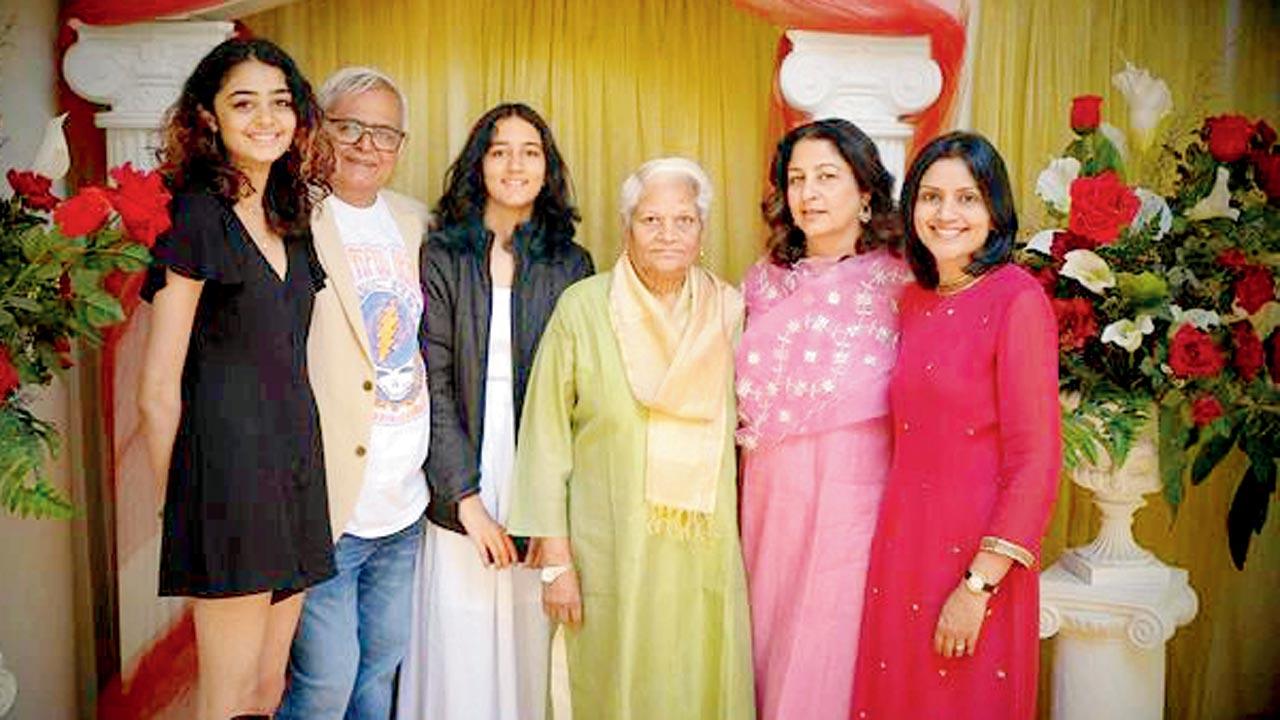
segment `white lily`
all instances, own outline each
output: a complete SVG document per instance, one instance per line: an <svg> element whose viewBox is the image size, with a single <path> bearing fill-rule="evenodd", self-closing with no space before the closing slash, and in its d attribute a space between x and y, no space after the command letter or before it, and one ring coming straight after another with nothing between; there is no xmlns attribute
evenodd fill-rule
<svg viewBox="0 0 1280 720"><path fill-rule="evenodd" d="M1215 182L1211 192L1199 201L1189 210L1185 214L1189 220L1204 220L1223 217L1233 220L1238 219L1240 213L1238 209L1230 207L1230 194L1228 183L1230 174L1227 168L1219 166L1217 170Z"/></svg>
<svg viewBox="0 0 1280 720"><path fill-rule="evenodd" d="M1130 111L1130 127L1134 133L1140 152L1150 146L1155 130L1161 119L1171 111L1173 105L1171 93L1166 82L1143 68L1136 67L1130 62L1126 62L1126 68L1112 76L1112 85L1123 94Z"/></svg>
<svg viewBox="0 0 1280 720"><path fill-rule="evenodd" d="M1037 195L1059 213L1066 215L1070 208L1070 188L1072 183L1079 175L1081 168L1081 163L1075 158L1066 157L1053 159L1037 178L1035 191Z"/></svg>
<svg viewBox="0 0 1280 720"><path fill-rule="evenodd" d="M1122 162L1128 164L1128 148L1126 139L1123 131L1111 124L1106 122L1101 122L1099 126L1099 132L1111 142L1119 154Z"/></svg>
<svg viewBox="0 0 1280 720"><path fill-rule="evenodd" d="M1053 238L1057 230L1050 228L1038 232L1027 242L1026 249L1048 256L1052 256L1052 248Z"/></svg>
<svg viewBox="0 0 1280 720"><path fill-rule="evenodd" d="M1102 295L1105 289L1116 286L1116 277L1104 259L1092 251L1083 249L1078 249L1066 253L1061 275L1075 280L1095 294Z"/></svg>
<svg viewBox="0 0 1280 720"><path fill-rule="evenodd" d="M1146 226L1152 218L1158 217L1157 231L1154 240L1159 241L1168 233L1172 224L1172 213L1165 199L1156 193L1144 188L1136 188L1135 193L1141 201L1141 205L1130 225L1130 230L1135 232Z"/></svg>
<svg viewBox="0 0 1280 720"><path fill-rule="evenodd" d="M1222 320L1218 313L1214 311L1200 308L1192 308L1184 311L1181 307L1172 303L1169 307L1172 318L1172 326L1176 327L1188 322L1199 330L1207 330L1222 324Z"/></svg>
<svg viewBox="0 0 1280 720"><path fill-rule="evenodd" d="M69 152L63 128L68 113L64 113L49 120L34 160L30 168L31 171L56 181L65 176L70 166Z"/></svg>
<svg viewBox="0 0 1280 720"><path fill-rule="evenodd" d="M1137 350L1141 346L1144 336L1151 334L1154 330L1154 324L1150 316L1140 315L1133 319L1124 319L1116 321L1106 326L1103 331L1101 337L1102 342L1116 344L1131 353Z"/></svg>

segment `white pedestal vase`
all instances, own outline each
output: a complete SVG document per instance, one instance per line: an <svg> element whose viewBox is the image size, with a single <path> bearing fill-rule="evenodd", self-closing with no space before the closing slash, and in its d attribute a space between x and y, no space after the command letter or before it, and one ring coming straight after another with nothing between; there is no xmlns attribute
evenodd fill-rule
<svg viewBox="0 0 1280 720"><path fill-rule="evenodd" d="M1109 465L1076 468L1073 478L1075 483L1092 491L1103 518L1098 536L1087 546L1071 549L1041 575L1040 637L1055 637L1050 717L1054 720L1153 720L1163 717L1165 674L1165 645L1179 627L1192 620L1199 603L1184 570L1168 566L1137 544L1132 535L1133 513L1145 504L1143 496L1160 490L1154 420L1135 443L1125 463L1118 468Z"/></svg>

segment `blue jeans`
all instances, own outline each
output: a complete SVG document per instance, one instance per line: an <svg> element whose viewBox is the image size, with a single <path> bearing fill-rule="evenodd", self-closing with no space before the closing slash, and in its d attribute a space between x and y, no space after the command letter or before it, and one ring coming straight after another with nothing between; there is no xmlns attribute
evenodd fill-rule
<svg viewBox="0 0 1280 720"><path fill-rule="evenodd" d="M388 720L391 711L393 677L405 653L409 637L414 570L424 524L421 518L404 530L385 537L368 539L343 533L334 548L336 576L308 590L289 660L289 682L282 705L275 717L279 720Z"/></svg>

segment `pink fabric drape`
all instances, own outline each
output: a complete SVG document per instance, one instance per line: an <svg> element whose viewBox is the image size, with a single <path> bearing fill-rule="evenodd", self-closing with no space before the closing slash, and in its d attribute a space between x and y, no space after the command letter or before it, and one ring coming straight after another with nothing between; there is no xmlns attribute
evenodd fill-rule
<svg viewBox="0 0 1280 720"><path fill-rule="evenodd" d="M965 50L965 27L963 7L955 14L932 0L733 0L739 8L762 17L774 24L785 28L878 35L928 35L931 39L932 56L942 70L943 82L939 100L913 119L916 123L914 146L919 147L940 132L946 124L955 98ZM771 130L775 137L808 120L807 116L787 106L782 97L775 76L771 114ZM779 65L790 50L790 42L783 36L779 42L777 61Z"/></svg>
<svg viewBox="0 0 1280 720"><path fill-rule="evenodd" d="M767 449L791 435L818 433L887 414L887 395L867 392L867 387L885 387L897 350L897 299L911 276L904 262L882 250L846 259L831 267L821 260L806 260L786 268L763 259L747 271L742 284L747 308L747 321L737 355L738 442L748 449Z"/></svg>

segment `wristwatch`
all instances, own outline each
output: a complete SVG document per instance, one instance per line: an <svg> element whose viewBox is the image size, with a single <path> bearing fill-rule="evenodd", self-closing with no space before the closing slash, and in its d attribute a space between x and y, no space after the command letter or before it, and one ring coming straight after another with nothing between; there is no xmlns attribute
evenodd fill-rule
<svg viewBox="0 0 1280 720"><path fill-rule="evenodd" d="M964 585L967 590L976 594L991 594L996 591L997 585L988 581L986 577L971 569L965 571L964 578Z"/></svg>
<svg viewBox="0 0 1280 720"><path fill-rule="evenodd" d="M541 568L540 579L543 584L548 584L552 583L562 575L573 568L569 565L558 565L554 566L549 566Z"/></svg>

